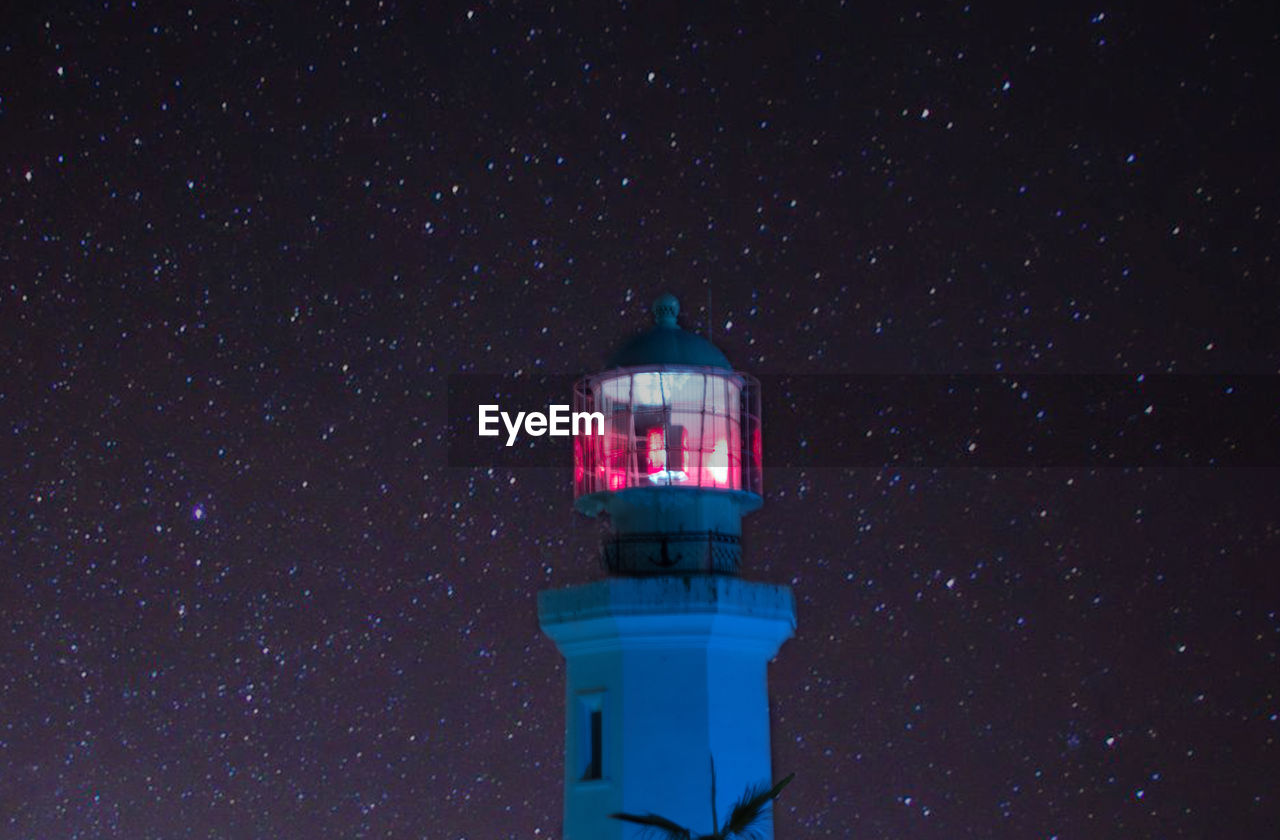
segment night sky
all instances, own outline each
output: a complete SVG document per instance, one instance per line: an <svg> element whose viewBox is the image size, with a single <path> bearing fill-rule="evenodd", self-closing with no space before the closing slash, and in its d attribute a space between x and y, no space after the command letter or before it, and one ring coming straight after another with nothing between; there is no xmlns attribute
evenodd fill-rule
<svg viewBox="0 0 1280 840"><path fill-rule="evenodd" d="M0 838L13 838L559 838L561 817L564 670L534 615L537 590L597 579L600 526L571 511L572 468L487 468L451 464L446 431L448 375L596 371L666 289L682 298L687 329L707 329L737 367L755 374L1275 374L1280 367L1279 15L1274 4L839 4L473 4L159 4L140 1L7 6L0 33ZM775 771L798 773L777 807L778 838L1086 838L1267 836L1279 821L1280 485L1275 468L1025 463L992 467L821 464L821 453L861 430L801 420L773 428L764 392L766 506L745 521L744 574L794 587L800 628L770 668ZM802 437L818 466L769 462Z"/></svg>

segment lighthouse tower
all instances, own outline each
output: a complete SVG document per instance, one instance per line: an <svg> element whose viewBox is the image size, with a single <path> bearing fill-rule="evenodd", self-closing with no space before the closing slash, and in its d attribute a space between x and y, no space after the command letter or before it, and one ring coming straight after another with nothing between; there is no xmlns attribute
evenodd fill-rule
<svg viewBox="0 0 1280 840"><path fill-rule="evenodd" d="M539 622L567 661L563 840L629 840L640 836L641 827L609 818L612 813L657 814L700 834L713 832L711 759L715 768L715 810L721 822L748 786L772 781L766 666L796 626L790 589L741 578L741 517L763 503L758 382L737 371L713 344L677 326L678 301L666 294L654 306L656 325L621 348L602 372L585 377L575 387L575 410L603 413L604 433L575 437L575 508L587 516L604 518L611 528L602 545L602 581L539 593Z"/></svg>

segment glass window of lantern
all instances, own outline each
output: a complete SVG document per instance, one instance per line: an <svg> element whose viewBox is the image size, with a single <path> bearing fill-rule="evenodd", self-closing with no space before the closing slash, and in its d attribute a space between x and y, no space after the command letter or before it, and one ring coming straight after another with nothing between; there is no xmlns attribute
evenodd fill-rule
<svg viewBox="0 0 1280 840"><path fill-rule="evenodd" d="M743 489L742 470L741 387L736 378L693 371L642 371L598 380L591 387L591 404L605 415L606 433L603 440L585 442L580 449L579 479L585 492L652 486L680 486Z"/></svg>

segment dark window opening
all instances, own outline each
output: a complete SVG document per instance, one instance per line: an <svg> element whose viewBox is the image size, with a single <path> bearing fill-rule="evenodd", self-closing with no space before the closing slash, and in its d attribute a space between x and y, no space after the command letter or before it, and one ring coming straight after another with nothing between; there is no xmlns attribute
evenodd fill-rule
<svg viewBox="0 0 1280 840"><path fill-rule="evenodd" d="M602 779L602 710L593 708L590 712L589 721L589 761L583 779L587 780Z"/></svg>

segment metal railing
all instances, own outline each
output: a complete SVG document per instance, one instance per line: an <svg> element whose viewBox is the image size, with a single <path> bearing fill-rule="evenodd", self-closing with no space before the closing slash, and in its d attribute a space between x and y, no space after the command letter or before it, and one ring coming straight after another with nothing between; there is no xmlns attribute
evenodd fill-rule
<svg viewBox="0 0 1280 840"><path fill-rule="evenodd" d="M698 532L625 534L605 538L602 542L601 564L611 574L623 575L738 574L741 562L741 544L739 536L710 531Z"/></svg>

